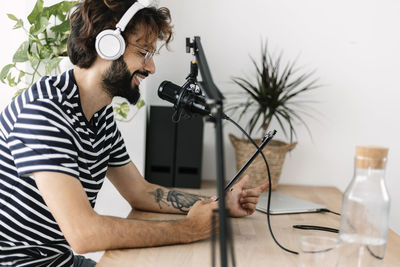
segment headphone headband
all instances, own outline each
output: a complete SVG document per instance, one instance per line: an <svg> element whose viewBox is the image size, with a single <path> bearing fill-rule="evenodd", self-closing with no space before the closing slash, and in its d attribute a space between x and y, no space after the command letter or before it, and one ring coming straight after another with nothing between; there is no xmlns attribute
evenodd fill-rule
<svg viewBox="0 0 400 267"><path fill-rule="evenodd" d="M120 29L121 32L123 32L130 21L135 14L140 10L150 5L151 1L147 0L139 0L133 4L124 14L120 20L116 25L116 28Z"/></svg>

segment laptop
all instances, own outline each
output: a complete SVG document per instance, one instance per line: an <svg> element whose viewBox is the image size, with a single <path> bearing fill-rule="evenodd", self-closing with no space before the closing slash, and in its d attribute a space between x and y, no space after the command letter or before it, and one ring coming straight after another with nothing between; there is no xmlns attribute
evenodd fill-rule
<svg viewBox="0 0 400 267"><path fill-rule="evenodd" d="M277 192L273 191L271 197L270 214L274 215L281 214L304 213L313 212L319 212L327 208L323 205L304 200L284 194ZM268 192L264 192L260 195L256 209L256 210L267 213Z"/></svg>

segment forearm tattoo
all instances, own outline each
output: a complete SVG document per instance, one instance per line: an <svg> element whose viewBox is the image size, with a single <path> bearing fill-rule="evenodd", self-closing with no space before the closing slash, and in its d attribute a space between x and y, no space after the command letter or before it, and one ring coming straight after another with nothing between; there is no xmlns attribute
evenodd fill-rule
<svg viewBox="0 0 400 267"><path fill-rule="evenodd" d="M165 201L164 200L164 191L160 188L159 188L154 191L155 192L150 192L150 194L152 194L155 198L155 199L158 204L160 208L161 210L162 208L161 203L165 203L167 205L169 204Z"/></svg>
<svg viewBox="0 0 400 267"><path fill-rule="evenodd" d="M208 198L201 196L182 192L174 190L169 190L167 194L166 193L162 188L158 188L154 191L148 193L155 197L155 200L161 210L163 207L162 203L166 206L171 206L176 209L180 211L185 213L188 212L191 207L197 202L197 201Z"/></svg>

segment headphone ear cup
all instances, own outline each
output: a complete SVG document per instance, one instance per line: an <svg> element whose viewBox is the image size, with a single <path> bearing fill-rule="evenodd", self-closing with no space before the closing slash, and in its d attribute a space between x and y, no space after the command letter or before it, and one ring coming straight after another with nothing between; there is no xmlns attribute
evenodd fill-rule
<svg viewBox="0 0 400 267"><path fill-rule="evenodd" d="M96 38L95 47L98 54L103 59L112 61L117 59L122 56L125 50L125 42L119 30L115 30L107 29L99 33Z"/></svg>

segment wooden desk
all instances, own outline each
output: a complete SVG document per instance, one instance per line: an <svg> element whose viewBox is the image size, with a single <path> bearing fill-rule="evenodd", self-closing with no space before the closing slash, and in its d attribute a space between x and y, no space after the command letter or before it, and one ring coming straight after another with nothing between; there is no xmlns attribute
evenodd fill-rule
<svg viewBox="0 0 400 267"><path fill-rule="evenodd" d="M236 267L278 266L282 267L297 266L297 256L284 251L276 245L272 239L268 230L266 214L256 211L253 215L243 218L231 218L233 233ZM211 266L211 243L209 239L190 244L148 248L116 250L108 251L102 257L97 266L117 267L132 266L173 266L198 267ZM308 231L293 229L292 224L305 224L318 225L339 228L339 216L329 213L308 213L306 214L278 215L271 216L271 224L275 236L283 246L298 251L298 241L300 236L309 234L320 235L337 235L332 233L315 231ZM307 186L279 185L277 191L303 199L323 204L330 210L340 212L342 193L337 189L333 187ZM400 236L390 230L388 240L385 258L385 267L400 266ZM129 214L128 218L159 220L184 218L180 215L160 214L136 211ZM216 190L213 183L205 182L201 190L182 190L205 195L215 195ZM216 259L220 259L218 253Z"/></svg>

